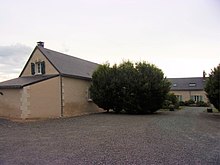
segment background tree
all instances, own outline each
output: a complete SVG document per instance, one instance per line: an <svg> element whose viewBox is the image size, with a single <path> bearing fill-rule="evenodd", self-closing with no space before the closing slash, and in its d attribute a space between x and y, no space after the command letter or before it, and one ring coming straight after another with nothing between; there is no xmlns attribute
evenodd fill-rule
<svg viewBox="0 0 220 165"><path fill-rule="evenodd" d="M136 64L136 68L138 72L138 74L137 81L138 79L137 96L138 105L140 108L140 112L143 113L152 113L163 107L162 106L166 96L170 89L170 84L166 78L165 78L163 73L161 69L157 68L155 65L144 62L142 63L140 62Z"/></svg>
<svg viewBox="0 0 220 165"><path fill-rule="evenodd" d="M210 103L212 103L219 112L220 110L220 64L215 68L214 68L209 75L209 76L206 83L205 90L207 94L208 100L209 98Z"/></svg>
<svg viewBox="0 0 220 165"><path fill-rule="evenodd" d="M170 84L164 76L163 72L158 68L154 65L141 62L134 64L129 61L126 61L119 65L115 65L111 67L107 64L100 66L94 73L92 79L91 91L91 95L95 103L100 107L106 110L112 109L117 112L119 112L123 110L128 113L152 113L156 111L161 108L167 93L168 93L170 88Z"/></svg>

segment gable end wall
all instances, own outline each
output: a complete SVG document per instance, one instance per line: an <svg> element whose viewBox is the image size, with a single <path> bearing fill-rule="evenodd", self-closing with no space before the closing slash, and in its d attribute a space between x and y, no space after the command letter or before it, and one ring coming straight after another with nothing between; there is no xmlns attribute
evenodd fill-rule
<svg viewBox="0 0 220 165"><path fill-rule="evenodd" d="M91 82L91 81L84 80L71 78L65 77L63 77L62 79L62 83L63 103L63 115L64 117L75 116L100 112L102 111L96 104L91 101L88 101L88 90L90 86Z"/></svg>
<svg viewBox="0 0 220 165"><path fill-rule="evenodd" d="M21 73L20 77L27 76L32 76L31 71L31 63L34 63L40 60L43 61L45 61L45 68L46 68L45 72L47 75L50 74L59 74L59 73L52 65L48 60L41 52L39 49L35 49L35 50L29 60L25 66L25 67L22 72L22 75Z"/></svg>

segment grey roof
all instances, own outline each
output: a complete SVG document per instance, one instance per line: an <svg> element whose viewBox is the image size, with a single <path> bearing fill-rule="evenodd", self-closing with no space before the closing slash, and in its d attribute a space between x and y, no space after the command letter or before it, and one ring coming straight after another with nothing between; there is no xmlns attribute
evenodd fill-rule
<svg viewBox="0 0 220 165"><path fill-rule="evenodd" d="M205 82L204 78L202 77L194 77L190 78L168 78L168 80L172 83L171 90L175 91L179 91L184 90L182 91L191 90L189 91L198 90L204 90ZM188 84L195 84L195 86L191 86Z"/></svg>
<svg viewBox="0 0 220 165"><path fill-rule="evenodd" d="M96 70L99 65L99 64L88 61L82 59L67 55L62 53L47 49L43 47L39 46L36 47L39 48L39 49L46 57L57 70L61 75L66 76L71 76L80 78L91 79L92 77L93 72Z"/></svg>
<svg viewBox="0 0 220 165"><path fill-rule="evenodd" d="M38 75L34 76L31 76L21 77L13 79L6 81L0 83L0 89L8 89L23 88L25 86L29 85L42 81L58 76L59 75Z"/></svg>

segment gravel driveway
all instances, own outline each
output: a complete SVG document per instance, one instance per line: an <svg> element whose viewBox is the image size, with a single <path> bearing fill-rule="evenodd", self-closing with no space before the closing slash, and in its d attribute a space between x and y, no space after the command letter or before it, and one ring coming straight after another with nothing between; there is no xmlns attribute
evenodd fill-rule
<svg viewBox="0 0 220 165"><path fill-rule="evenodd" d="M124 115L108 114L104 113L65 119L59 119L21 123L0 119L0 164L69 164L138 164L220 164L220 115L216 115L205 113L203 108L187 108L179 111L169 112L161 112L151 115Z"/></svg>

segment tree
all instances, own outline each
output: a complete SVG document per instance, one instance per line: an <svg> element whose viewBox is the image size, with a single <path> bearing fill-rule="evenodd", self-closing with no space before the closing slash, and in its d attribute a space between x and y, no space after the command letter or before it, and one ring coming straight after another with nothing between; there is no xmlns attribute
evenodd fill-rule
<svg viewBox="0 0 220 165"><path fill-rule="evenodd" d="M90 89L93 100L98 106L106 110L112 109L116 112L119 112L123 110L128 113L152 113L156 111L161 108L165 98L170 88L170 84L164 76L163 72L158 68L154 65L141 62L134 64L129 61L126 61L119 65L115 65L111 67L107 64L102 65L93 73L92 80L92 84Z"/></svg>
<svg viewBox="0 0 220 165"><path fill-rule="evenodd" d="M219 112L220 110L220 64L215 68L214 68L209 75L209 76L206 83L205 90L207 94L208 100L209 98L210 103L212 103L216 109L218 109Z"/></svg>

